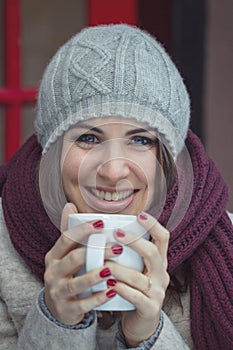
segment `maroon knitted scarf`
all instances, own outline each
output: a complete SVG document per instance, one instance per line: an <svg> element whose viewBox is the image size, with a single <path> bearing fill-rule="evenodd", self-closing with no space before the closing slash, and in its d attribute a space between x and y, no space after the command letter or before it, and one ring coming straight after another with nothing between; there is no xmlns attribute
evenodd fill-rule
<svg viewBox="0 0 233 350"><path fill-rule="evenodd" d="M168 256L169 264L169 272L171 276L181 264L188 264L190 277L191 304L191 331L197 350L216 349L228 350L233 349L233 230L232 225L225 211L228 195L226 185L212 160L208 158L199 139L189 130L186 145L192 160L194 175L194 186L190 204L182 220L171 233ZM41 153L41 148L36 141L36 137L32 136L7 164L0 168L0 185L4 214L6 222L12 242L16 250L27 264L39 278L43 280L44 266L44 257L46 253L53 245L58 238L60 233L49 219L45 211L39 195L37 174ZM159 220L166 226L176 201L178 189L177 182L168 195L164 208Z"/></svg>

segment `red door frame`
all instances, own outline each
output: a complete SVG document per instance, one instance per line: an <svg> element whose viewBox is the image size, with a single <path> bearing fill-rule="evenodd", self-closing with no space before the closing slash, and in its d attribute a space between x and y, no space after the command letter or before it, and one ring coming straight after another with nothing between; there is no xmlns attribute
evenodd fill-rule
<svg viewBox="0 0 233 350"><path fill-rule="evenodd" d="M88 25L108 24L119 23L126 23L136 25L138 20L138 0L88 0Z"/></svg>
<svg viewBox="0 0 233 350"><path fill-rule="evenodd" d="M24 88L21 84L21 0L4 0L4 68L4 86L0 88L0 105L4 105L5 109L5 131L4 160L6 161L14 154L21 144L21 114L22 106L26 103L33 103L36 101L37 89L33 87L31 88ZM125 22L124 23L137 24L137 0L88 0L87 5L87 24L90 25Z"/></svg>
<svg viewBox="0 0 233 350"><path fill-rule="evenodd" d="M20 29L20 0L5 0L4 3L4 66L4 87L0 89L0 104L5 104L5 150L4 159L8 160L20 146L21 142L21 119L20 117L22 105L29 102L35 102L37 92L35 88L28 88L26 89L21 86L21 49L20 40L21 36Z"/></svg>

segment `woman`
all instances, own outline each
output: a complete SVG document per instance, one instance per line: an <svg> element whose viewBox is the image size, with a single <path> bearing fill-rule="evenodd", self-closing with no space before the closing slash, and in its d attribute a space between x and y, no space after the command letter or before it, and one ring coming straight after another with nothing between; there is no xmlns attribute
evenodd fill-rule
<svg viewBox="0 0 233 350"><path fill-rule="evenodd" d="M1 189L2 203L1 226L1 342L5 349L72 349L130 349L231 349L233 345L232 313L232 241L233 227L225 210L228 196L225 184L212 161L207 157L199 140L188 128L190 114L188 93L176 68L158 42L143 31L126 25L110 25L88 28L76 35L58 51L46 69L40 86L35 126L37 138L33 135L6 166L1 168ZM106 253L104 266L83 275L75 275L85 263L85 247L76 243L101 230L105 224L101 221L92 221L69 230L67 225L68 215L75 212L99 212L137 215L138 221L150 234L150 242L142 238L132 242L130 232L116 230L115 237L118 243L112 243ZM144 271L140 273L112 262L109 258L120 254L127 243L144 258ZM92 310L117 294L134 303L136 310L119 313L97 313ZM103 280L107 281L107 290L82 299L78 298L79 294Z"/></svg>

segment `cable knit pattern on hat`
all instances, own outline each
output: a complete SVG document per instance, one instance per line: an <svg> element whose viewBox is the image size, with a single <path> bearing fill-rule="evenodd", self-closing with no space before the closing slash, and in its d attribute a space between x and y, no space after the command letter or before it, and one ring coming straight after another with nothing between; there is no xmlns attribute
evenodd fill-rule
<svg viewBox="0 0 233 350"><path fill-rule="evenodd" d="M173 155L176 156L182 148L188 129L190 114L189 97L180 75L175 66L161 45L151 36L140 29L123 24L85 28L60 48L46 69L40 87L38 101L38 110L35 125L39 141L43 148L43 153L46 153L51 144L71 126L80 121L95 117L112 116L120 116L128 118L134 118L138 121L147 123L151 126L157 128L160 133L164 135Z"/></svg>

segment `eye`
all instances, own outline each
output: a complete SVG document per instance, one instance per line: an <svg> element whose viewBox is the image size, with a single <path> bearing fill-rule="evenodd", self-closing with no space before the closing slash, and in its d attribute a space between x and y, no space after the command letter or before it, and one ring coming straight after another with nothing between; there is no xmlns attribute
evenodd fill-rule
<svg viewBox="0 0 233 350"><path fill-rule="evenodd" d="M147 137L138 136L135 136L132 141L136 144L145 145L146 145L151 142L150 141Z"/></svg>
<svg viewBox="0 0 233 350"><path fill-rule="evenodd" d="M90 148L95 145L100 143L99 142L98 138L93 134L82 134L82 135L78 137L75 143L79 146L83 148Z"/></svg>
<svg viewBox="0 0 233 350"><path fill-rule="evenodd" d="M148 148L152 147L156 145L156 139L157 141L156 137L155 139L143 136L137 135L135 136L131 139L130 144L134 146L134 145L137 146L146 146Z"/></svg>

